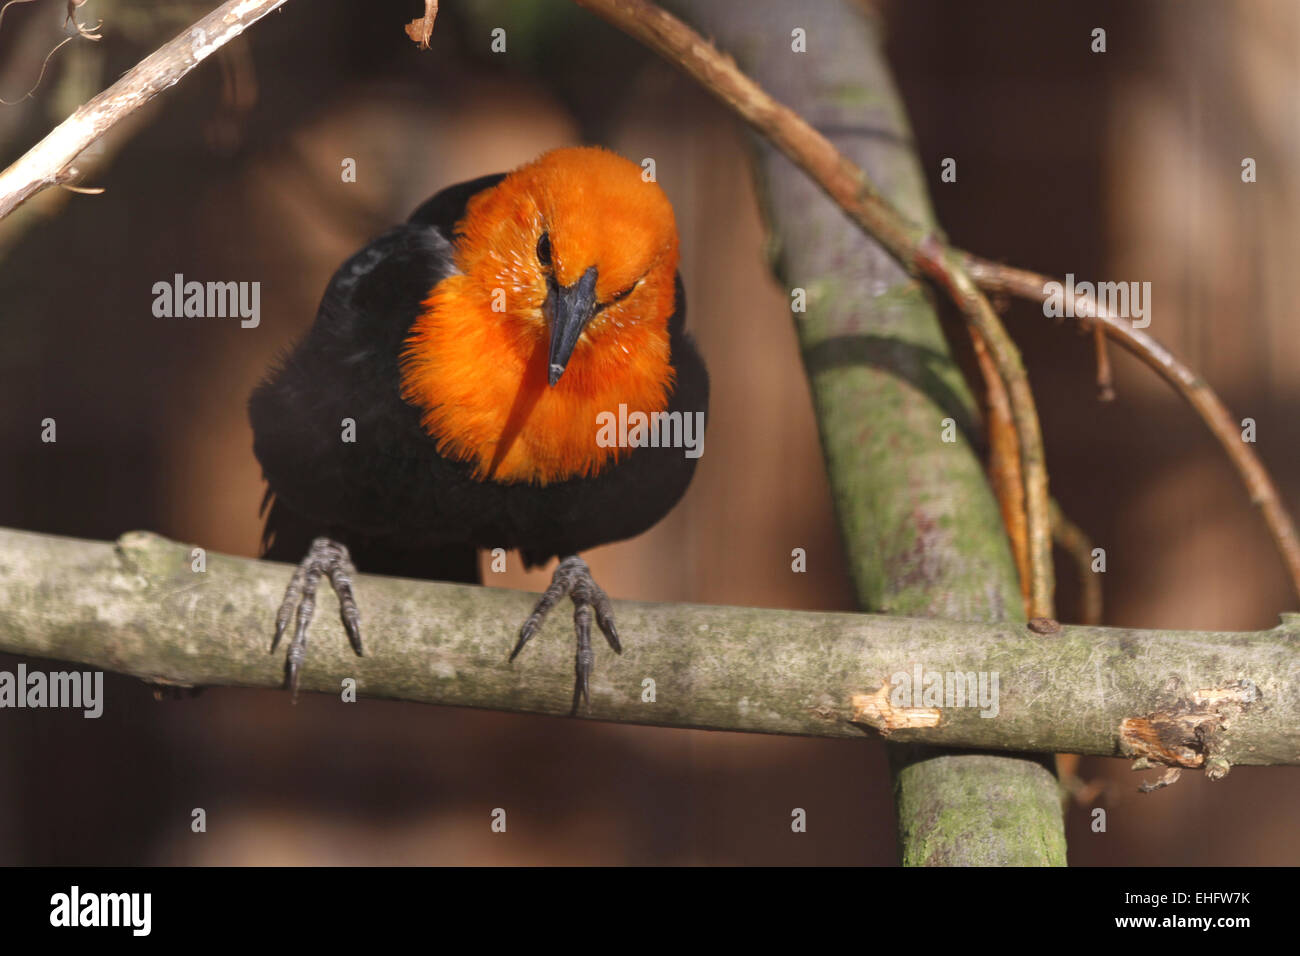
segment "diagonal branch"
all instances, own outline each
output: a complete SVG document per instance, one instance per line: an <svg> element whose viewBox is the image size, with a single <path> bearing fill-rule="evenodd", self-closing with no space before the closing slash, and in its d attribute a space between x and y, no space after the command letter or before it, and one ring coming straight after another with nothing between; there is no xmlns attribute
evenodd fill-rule
<svg viewBox="0 0 1300 956"><path fill-rule="evenodd" d="M114 126L191 72L198 64L271 11L283 5L287 0L229 0L140 62L107 89L77 109L36 145L0 174L0 219L6 216L23 201L48 186L70 182L78 176L73 164L79 155Z"/></svg>

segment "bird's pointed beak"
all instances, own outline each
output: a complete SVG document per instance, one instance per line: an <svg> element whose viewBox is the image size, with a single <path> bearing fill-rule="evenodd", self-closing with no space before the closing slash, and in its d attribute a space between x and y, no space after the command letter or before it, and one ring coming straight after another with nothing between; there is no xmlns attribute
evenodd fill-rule
<svg viewBox="0 0 1300 956"><path fill-rule="evenodd" d="M579 338L596 311L596 294L597 268L593 266L588 268L578 281L567 287L552 284L546 300L546 313L551 327L548 366L548 381L550 386L555 386L563 374Z"/></svg>

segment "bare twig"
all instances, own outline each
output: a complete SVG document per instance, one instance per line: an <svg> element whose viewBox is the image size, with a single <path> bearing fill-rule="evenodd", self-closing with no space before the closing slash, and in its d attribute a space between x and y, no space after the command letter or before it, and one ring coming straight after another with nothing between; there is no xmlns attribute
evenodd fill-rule
<svg viewBox="0 0 1300 956"><path fill-rule="evenodd" d="M989 453L988 474L1011 545L1027 617L1034 617L1030 604L1031 567L1026 522L1025 493L1018 438L1005 385L981 335L972 329L972 346L985 386L985 391Z"/></svg>
<svg viewBox="0 0 1300 956"><path fill-rule="evenodd" d="M49 62L55 53L74 38L66 37L51 49L42 62L37 78L31 87L20 97L16 100L10 101L0 97L0 105L13 106L32 96L40 85L44 77Z"/></svg>
<svg viewBox="0 0 1300 956"><path fill-rule="evenodd" d="M1106 335L1103 327L1096 323L1093 328L1094 344L1097 367L1097 377L1098 401L1111 402L1115 397L1114 387Z"/></svg>
<svg viewBox="0 0 1300 956"><path fill-rule="evenodd" d="M0 25L3 24L4 17L10 7L12 6L34 2L34 0L7 0L0 8Z"/></svg>
<svg viewBox="0 0 1300 956"><path fill-rule="evenodd" d="M1087 534L1066 515L1054 499L1051 503L1053 535L1057 545L1069 555L1077 568L1082 593L1080 622L1092 626L1100 625L1103 615L1103 599L1100 576L1092 571L1093 545Z"/></svg>
<svg viewBox="0 0 1300 956"><path fill-rule="evenodd" d="M1097 319L1084 319L1105 329L1106 335L1115 340L1165 379L1197 412L1220 444L1243 480L1252 502L1259 507L1296 590L1300 595L1300 537L1267 470L1247 442L1242 441L1240 428L1224 404L1207 384L1159 343L1127 320L1115 317L1091 296L1079 296L1066 284L1065 291L1071 298L1066 310L1072 307L1074 315L1092 313ZM1045 285L1053 280L1044 275L991 262L963 252L964 265L979 284L988 291L1008 293L1037 302L1046 301Z"/></svg>
<svg viewBox="0 0 1300 956"><path fill-rule="evenodd" d="M88 26L76 20L76 12L87 0L66 0L66 9L65 24L70 24L79 36L92 40L98 40L102 38L101 34L94 32L101 28L103 24L102 18L93 26Z"/></svg>
<svg viewBox="0 0 1300 956"><path fill-rule="evenodd" d="M84 0L68 0L65 23L72 23L76 35L66 37L55 45L47 54L41 64L36 80L24 95L13 101L0 97L0 105L12 106L32 96L41 84L50 61L58 50L78 36L94 41L102 39L101 34L94 32L102 26L102 19L92 28L75 21L75 9L86 1ZM31 2L31 0L9 0L0 9L0 24L8 9L12 4Z"/></svg>
<svg viewBox="0 0 1300 956"><path fill-rule="evenodd" d="M77 176L73 164L77 157L103 134L194 69L202 61L287 0L229 0L136 65L109 88L83 105L0 175L0 219L25 200L48 186L69 182Z"/></svg>
<svg viewBox="0 0 1300 956"><path fill-rule="evenodd" d="M1050 502L1045 458L1037 410L1019 352L991 306L970 277L958 266L956 254L932 235L922 241L916 252L916 266L948 292L983 340L1005 386L1020 455L1020 466L1024 481L1025 521L1028 550L1029 578L1027 615L1032 618L1050 618L1054 616L1054 576L1051 549Z"/></svg>
<svg viewBox="0 0 1300 956"><path fill-rule="evenodd" d="M803 169L839 206L914 275L929 277L945 289L983 340L1005 386L1016 431L1025 486L1026 522L1031 566L1030 605L1032 616L1052 617L1053 591L1048 483L1039 420L1020 355L983 293L963 270L961 262L938 237L908 221L881 195L864 171L845 157L829 140L797 114L775 100L694 30L648 0L575 0L621 30L638 39L691 75Z"/></svg>
<svg viewBox="0 0 1300 956"><path fill-rule="evenodd" d="M423 17L413 20L404 28L407 35L412 41L416 42L421 49L429 49L429 42L438 11L438 0L425 0L425 13Z"/></svg>

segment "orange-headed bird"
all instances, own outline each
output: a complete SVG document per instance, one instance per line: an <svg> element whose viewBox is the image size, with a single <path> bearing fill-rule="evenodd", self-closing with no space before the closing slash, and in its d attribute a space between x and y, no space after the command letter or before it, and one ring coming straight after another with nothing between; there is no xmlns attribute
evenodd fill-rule
<svg viewBox="0 0 1300 956"><path fill-rule="evenodd" d="M599 440L601 415L677 413L703 425L708 399L707 371L685 327L674 212L662 189L635 164L603 148L558 148L517 169L449 187L422 204L409 218L350 257L331 279L310 332L271 371L249 399L255 451L267 481L264 556L299 563L277 614L273 651L297 612L286 664L288 686L296 694L319 580L327 576L339 599L343 624L355 652L362 655L361 615L352 588L353 562L368 572L478 583L477 548L518 548L527 566L561 558L551 583L520 630L511 660L537 631L549 610L566 595L573 599L577 647L573 709L589 699L591 613L614 651L621 651L610 603L578 552L639 534L660 520L682 496L692 476L698 450Z"/></svg>

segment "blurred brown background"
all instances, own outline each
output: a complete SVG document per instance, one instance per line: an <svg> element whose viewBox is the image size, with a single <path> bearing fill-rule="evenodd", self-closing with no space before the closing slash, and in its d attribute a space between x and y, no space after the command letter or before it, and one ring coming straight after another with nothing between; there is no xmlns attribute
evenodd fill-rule
<svg viewBox="0 0 1300 956"><path fill-rule="evenodd" d="M298 3L271 16L153 104L135 128L97 148L86 184L107 187L94 198L50 189L0 225L0 525L105 540L139 527L225 552L256 554L261 486L243 403L269 361L311 323L323 285L343 258L445 184L514 166L557 144L600 141L634 158L651 156L679 217L689 316L714 380L708 448L686 500L650 534L588 555L598 579L618 598L830 609L852 606L785 296L768 275L742 131L727 113L688 81L567 2L443 2L431 51L419 52L401 31L420 3ZM0 711L0 863L894 863L896 855L888 776L881 744L650 729L372 701L345 707L333 698L212 688L191 701L156 702L145 685L109 675L102 719L61 712ZM1289 294L1300 238L1300 111L1296 109L1300 7L1290 2L957 3L902 0L878 5L940 221L957 243L995 259L1077 278L1152 281L1155 335L1201 371L1238 415L1258 421L1260 451L1293 508L1300 507L1300 349ZM1116 352L1117 401L1096 402L1089 340L1019 305L1008 316L1040 401L1054 494L1107 553L1106 623L1121 626L1245 629L1268 627L1296 605L1259 518L1202 424L1148 371ZM1072 864L1294 864L1300 857L1299 768L1237 769L1216 785L1190 773L1173 789L1142 796L1123 761L1085 759L1082 775L1104 781L1109 831L1092 834L1085 806L1067 812ZM212 5L89 0L78 18L104 21L102 42L75 41L57 53L33 98L0 110L1 162L10 162L68 112ZM180 272L188 279L261 281L261 327L243 330L237 320L153 318L151 285ZM19 99L60 34L63 3L41 1L10 9L0 27L0 97ZM1062 617L1078 613L1072 569L1059 565ZM492 584L539 589L547 575L512 572ZM806 547L810 573L791 574L788 554ZM939 182L941 158L958 159L958 183ZM509 833L490 833L492 808L508 809ZM327 615L314 627L315 640L342 640ZM808 810L808 833L790 833L791 808ZM58 444L38 440L42 418L58 420ZM208 833L189 832L192 808L207 809ZM1258 160L1259 183L1240 182L1244 156ZM492 28L506 29L507 53L488 52ZM1095 26L1107 29L1108 53L1089 52ZM340 182L344 157L357 160L358 182ZM541 639L569 639L556 624Z"/></svg>

